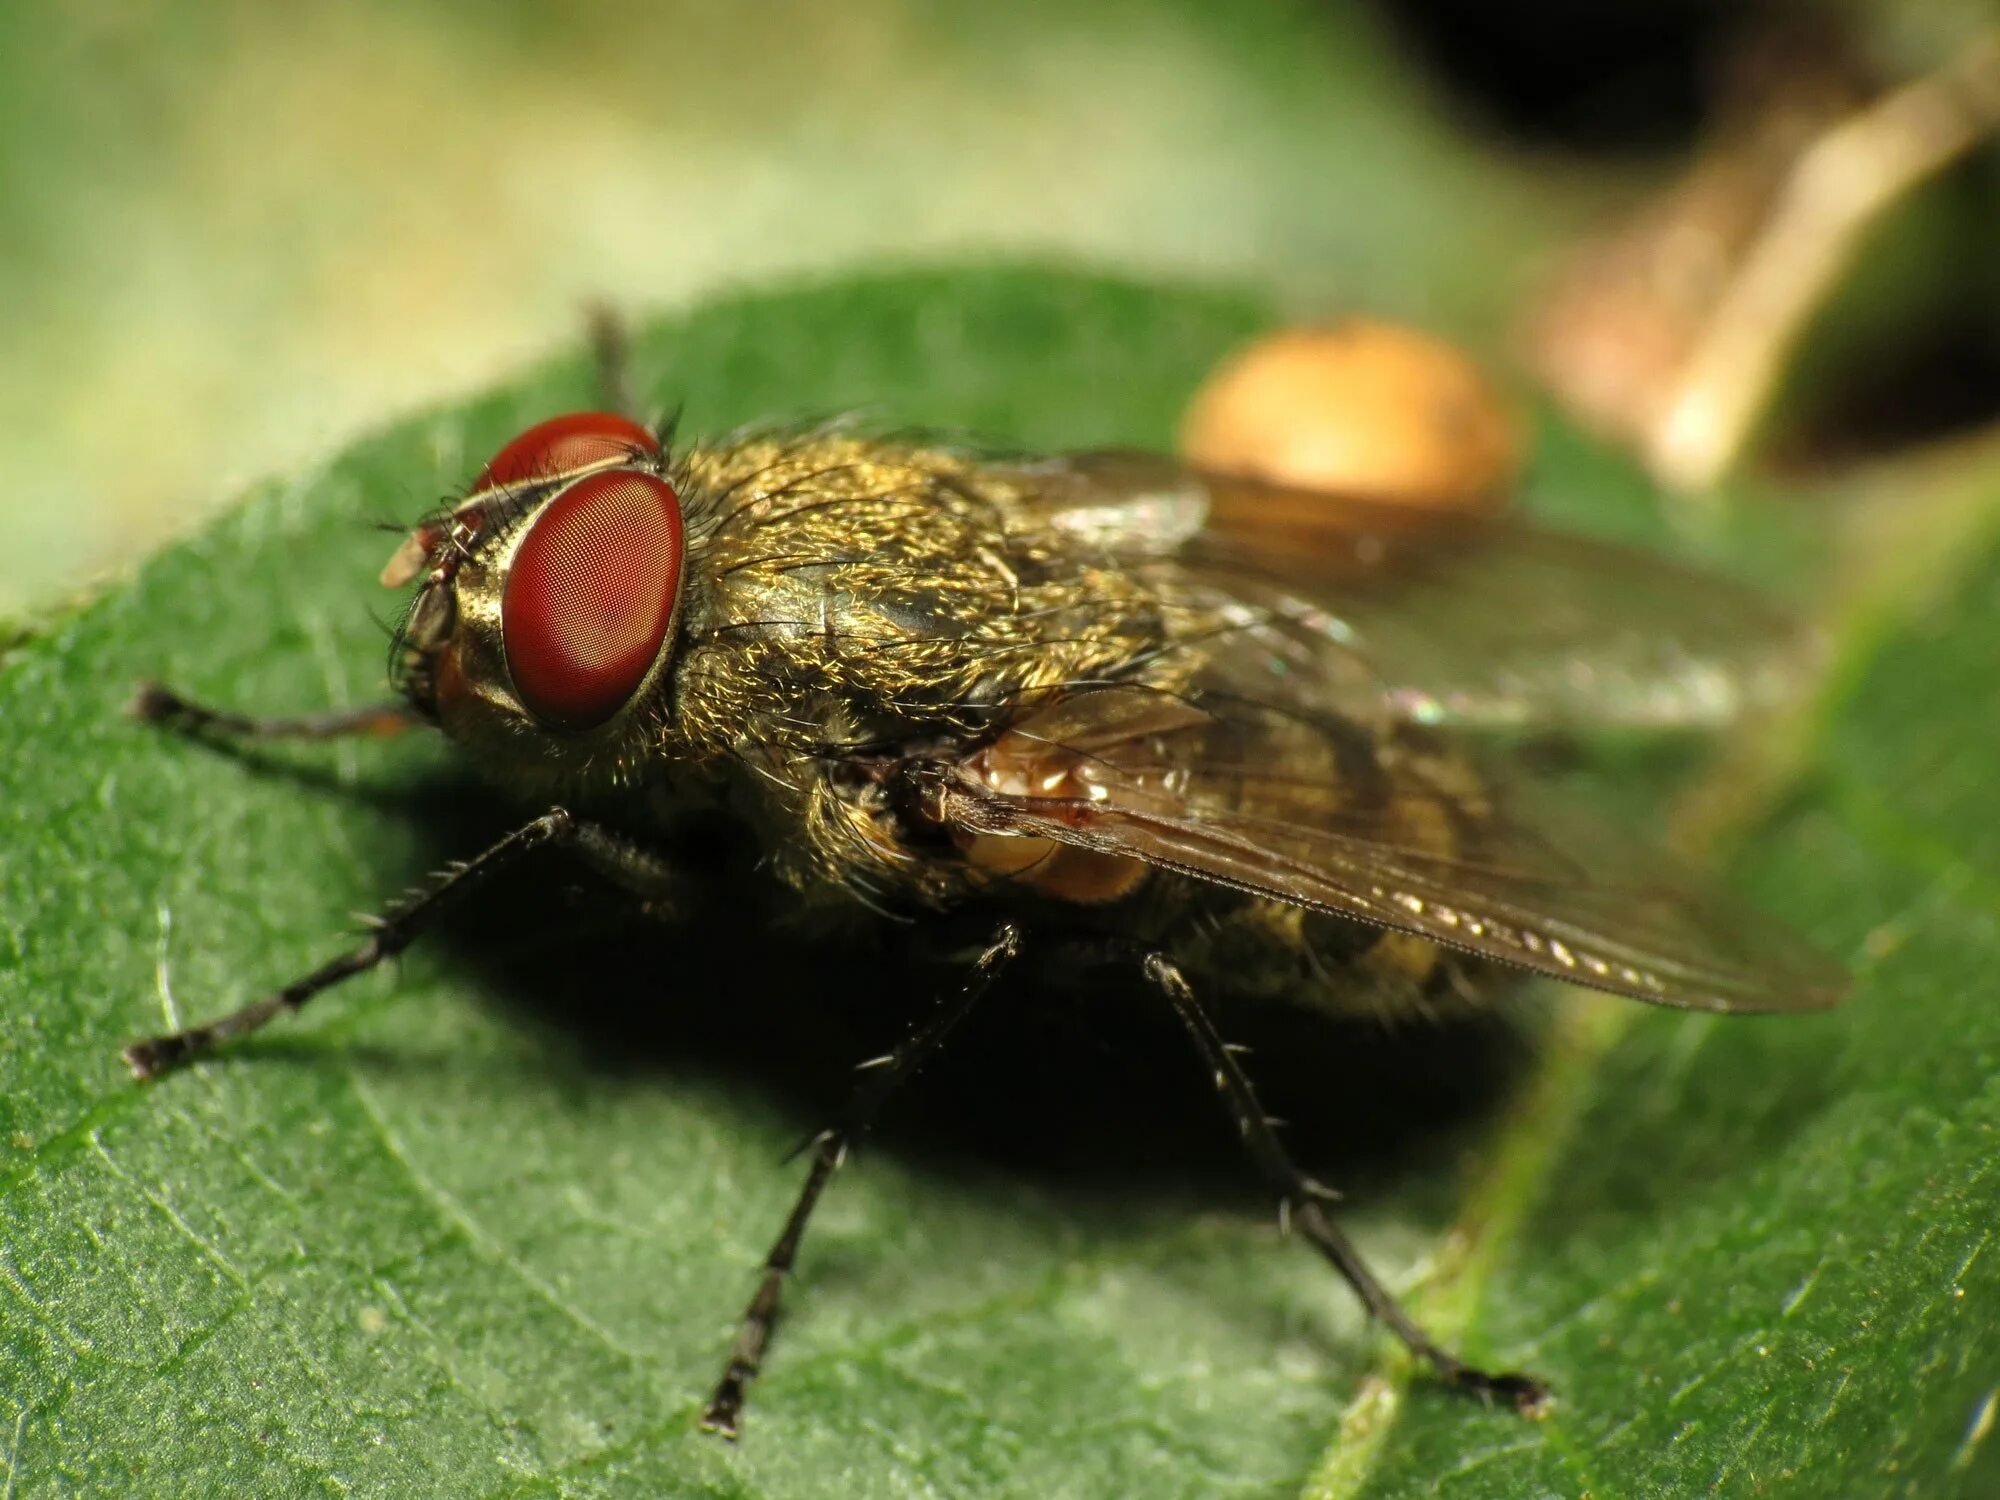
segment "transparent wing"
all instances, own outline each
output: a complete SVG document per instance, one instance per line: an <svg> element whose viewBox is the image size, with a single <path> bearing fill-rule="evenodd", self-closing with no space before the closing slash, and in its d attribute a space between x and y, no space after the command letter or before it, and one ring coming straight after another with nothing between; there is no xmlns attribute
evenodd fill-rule
<svg viewBox="0 0 2000 1500"><path fill-rule="evenodd" d="M1523 791L1478 779L1463 761L1412 735L1381 741L1344 724L1214 694L1187 699L1133 686L1078 692L1028 712L999 740L948 771L940 803L947 824L968 833L1035 837L1122 856L1275 899L1422 935L1452 947L1588 986L1663 1004L1718 1011L1795 1011L1829 1006L1847 986L1841 970L1778 924L1761 917L1678 862L1558 810L1525 807Z"/></svg>
<svg viewBox="0 0 2000 1500"><path fill-rule="evenodd" d="M1794 622L1749 590L1654 556L1506 520L1350 500L1334 495L1199 474L1139 453L1074 454L1020 470L1050 522L1101 547L1125 566L1148 568L1196 598L1229 603L1244 619L1234 650L1246 677L1303 679L1328 705L1358 712L1367 701L1408 722L1502 729L1603 725L1709 727L1792 696L1809 676L1818 643Z"/></svg>

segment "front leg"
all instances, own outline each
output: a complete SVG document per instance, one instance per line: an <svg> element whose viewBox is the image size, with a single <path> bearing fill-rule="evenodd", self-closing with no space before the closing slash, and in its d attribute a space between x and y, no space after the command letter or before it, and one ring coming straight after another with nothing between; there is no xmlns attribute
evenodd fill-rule
<svg viewBox="0 0 2000 1500"><path fill-rule="evenodd" d="M680 873L658 849L623 834L604 824L580 820L575 822L568 840L570 850L602 877L638 898L646 915L660 918L671 914L676 896L685 884Z"/></svg>
<svg viewBox="0 0 2000 1500"><path fill-rule="evenodd" d="M495 842L472 859L452 865L421 890L372 919L366 940L280 989L217 1020L128 1044L122 1054L138 1079L148 1079L210 1051L223 1042L253 1032L280 1015L299 1010L314 997L346 979L368 971L407 947L449 900L467 892L536 849L552 844L575 843L587 829L593 837L604 833L562 807L553 807Z"/></svg>
<svg viewBox="0 0 2000 1500"><path fill-rule="evenodd" d="M509 833L469 860L453 864L424 888L370 920L366 940L277 991L212 1022L132 1042L122 1052L137 1078L149 1079L291 1012L345 979L366 972L407 947L445 905L535 850L551 844L566 845L598 872L657 909L667 906L676 878L665 857L615 830L555 806ZM135 717L200 738L270 740L386 735L425 722L404 704L394 703L285 718L262 718L203 705L155 682L141 683L130 708Z"/></svg>
<svg viewBox="0 0 2000 1500"><path fill-rule="evenodd" d="M292 717L256 717L202 705L155 681L140 682L128 710L133 717L199 738L266 740L277 739L318 740L347 737L388 737L426 722L406 703L398 701Z"/></svg>

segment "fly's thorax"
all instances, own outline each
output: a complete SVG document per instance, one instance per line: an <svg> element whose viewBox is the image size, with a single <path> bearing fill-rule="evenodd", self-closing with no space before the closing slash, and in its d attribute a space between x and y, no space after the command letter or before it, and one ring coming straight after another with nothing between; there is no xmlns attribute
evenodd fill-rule
<svg viewBox="0 0 2000 1500"><path fill-rule="evenodd" d="M1159 645L1170 625L1159 590L1104 561L1096 550L1036 512L1017 473L948 451L833 434L807 434L694 452L689 458L691 587L678 699L678 729L689 745L714 754L819 753L833 747L986 732L1026 695L1122 672Z"/></svg>

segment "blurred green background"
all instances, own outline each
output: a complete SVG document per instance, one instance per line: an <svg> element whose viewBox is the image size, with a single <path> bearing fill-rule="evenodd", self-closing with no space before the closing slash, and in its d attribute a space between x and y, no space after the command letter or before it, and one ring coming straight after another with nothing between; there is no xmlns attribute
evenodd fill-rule
<svg viewBox="0 0 2000 1500"><path fill-rule="evenodd" d="M1362 10L1180 0L986 5L900 0L735 5L155 4L86 1L0 7L0 443L8 455L10 501L0 515L0 607L14 607L138 554L263 474L296 465L394 411L484 382L576 334L588 299L643 311L717 286L828 267L1019 251L1281 287L1307 309L1363 304L1476 330L1493 326L1525 254L1577 209L1503 143L1473 141L1448 125L1426 80L1396 65L1379 17Z"/></svg>
<svg viewBox="0 0 2000 1500"><path fill-rule="evenodd" d="M482 383L572 336L589 299L645 311L726 284L827 268L1013 251L1254 284L1304 314L1358 307L1418 319L1492 346L1557 247L1685 164L1721 61L1770 8L1659 0L1610 9L1551 0L1511 7L1226 0L1027 0L1000 6L932 0L708 4L266 4L29 1L0 8L0 428L11 482L0 525L0 610L18 611L182 531L253 477L293 467L395 411ZM1980 0L1792 5L1888 79L1936 64L1979 20Z"/></svg>
<svg viewBox="0 0 2000 1500"><path fill-rule="evenodd" d="M185 529L252 478L293 467L390 414L482 383L572 336L589 299L644 311L723 285L836 267L1010 252L1253 284L1304 315L1357 307L1418 319L1492 349L1549 262L1581 229L1675 176L1699 140L1731 48L1799 17L1888 82L1935 65L1980 22L1982 0L1828 0L1779 8L1665 0L1608 8L1555 0L1506 7L1282 0L1027 0L1000 6L932 0L707 4L306 4L30 2L0 7L0 429L10 480L0 523L0 612L61 592Z"/></svg>

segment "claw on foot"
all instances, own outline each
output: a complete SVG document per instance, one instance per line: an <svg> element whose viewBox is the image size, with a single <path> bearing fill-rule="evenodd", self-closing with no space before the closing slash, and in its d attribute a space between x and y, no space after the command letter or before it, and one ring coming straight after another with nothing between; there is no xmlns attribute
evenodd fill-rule
<svg viewBox="0 0 2000 1500"><path fill-rule="evenodd" d="M712 1399L702 1414L700 1425L702 1431L714 1434L731 1443L737 1442L740 1435L741 1391L737 1391L733 1396L720 1392Z"/></svg>
<svg viewBox="0 0 2000 1500"><path fill-rule="evenodd" d="M1508 1405L1525 1418L1538 1419L1548 1414L1554 1404L1553 1394L1547 1382L1533 1376L1516 1372L1492 1374L1465 1369L1454 1373L1452 1379L1455 1385L1490 1405Z"/></svg>
<svg viewBox="0 0 2000 1500"><path fill-rule="evenodd" d="M189 1050L182 1035L146 1038L129 1044L121 1050L121 1055L137 1080L144 1081L152 1079L169 1070L185 1058Z"/></svg>

